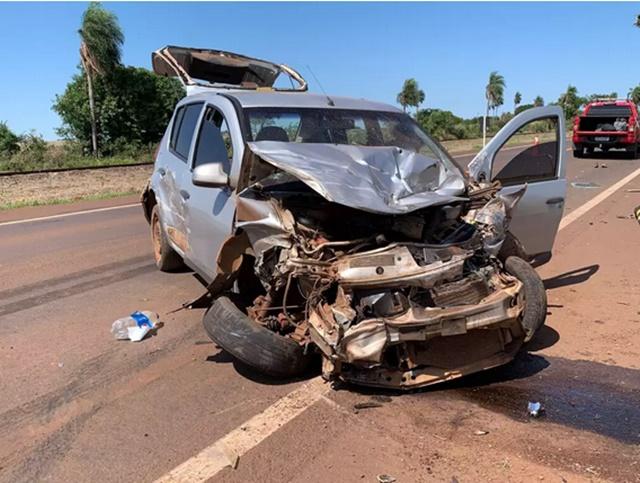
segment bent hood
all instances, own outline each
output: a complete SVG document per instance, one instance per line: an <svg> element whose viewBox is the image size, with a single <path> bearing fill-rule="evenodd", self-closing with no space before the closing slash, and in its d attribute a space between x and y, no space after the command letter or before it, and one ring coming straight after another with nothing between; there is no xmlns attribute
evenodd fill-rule
<svg viewBox="0 0 640 483"><path fill-rule="evenodd" d="M396 147L370 147L327 144L260 141L248 143L249 149L263 160L299 179L327 200L365 211L384 214L401 214L432 206L466 200L462 196L465 192L465 181L461 174L448 168L439 160Z"/></svg>

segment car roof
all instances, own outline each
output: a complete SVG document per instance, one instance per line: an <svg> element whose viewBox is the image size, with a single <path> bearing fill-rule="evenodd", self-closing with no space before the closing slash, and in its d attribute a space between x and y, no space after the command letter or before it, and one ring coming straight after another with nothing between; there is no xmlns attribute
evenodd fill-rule
<svg viewBox="0 0 640 483"><path fill-rule="evenodd" d="M207 100L221 94L234 98L243 108L264 107L273 107L277 108L286 107L343 109L366 110L393 112L402 112L401 110L388 104L361 99L319 94L304 92L288 92L270 91L214 89L204 88L200 90L192 90L193 94L188 95L184 101Z"/></svg>

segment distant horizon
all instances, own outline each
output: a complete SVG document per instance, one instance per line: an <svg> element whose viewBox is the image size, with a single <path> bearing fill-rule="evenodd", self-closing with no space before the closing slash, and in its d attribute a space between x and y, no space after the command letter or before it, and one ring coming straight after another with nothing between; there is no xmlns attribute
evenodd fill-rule
<svg viewBox="0 0 640 483"><path fill-rule="evenodd" d="M151 51L168 44L228 50L293 66L308 80L311 92L322 92L310 70L309 65L328 94L369 99L396 105L396 96L406 78L416 78L427 97L421 108L439 108L465 118L481 116L484 110L484 89L490 72L496 70L506 78L505 102L498 112L512 111L515 91L522 93L522 104L530 104L538 94L548 103L556 101L569 84L576 86L581 96L614 92L625 99L630 88L640 84L640 69L634 70L626 55L612 54L621 48L634 50L640 43L640 29L633 25L640 5L629 3L570 3L139 3L104 3L104 7L117 15L125 35L122 64L151 68ZM56 94L61 94L78 69L79 23L88 3L1 3L0 8L0 39L13 48L5 49L4 74L0 80L0 119L19 135L33 129L49 141L59 139L54 130L62 124L51 108Z"/></svg>

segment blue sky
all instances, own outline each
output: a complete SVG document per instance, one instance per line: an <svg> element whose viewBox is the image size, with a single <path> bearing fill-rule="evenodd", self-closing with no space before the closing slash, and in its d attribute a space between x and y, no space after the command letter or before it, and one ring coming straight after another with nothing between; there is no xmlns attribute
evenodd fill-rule
<svg viewBox="0 0 640 483"><path fill-rule="evenodd" d="M633 3L314 3L104 3L105 7L117 14L125 35L123 63L150 68L150 54L154 49L169 44L223 49L285 63L297 68L310 82L311 90L319 90L306 65L310 66L328 93L373 99L393 103L404 79L415 76L426 93L426 106L448 109L467 118L483 111L483 89L490 71L497 70L506 78L506 109L511 109L514 92L521 91L525 103L540 95L547 101L553 101L572 82L581 94L615 91L624 97L630 87L640 83L640 67L636 60L640 45L640 30L632 25L640 5ZM86 3L0 3L0 38L2 42L0 86L0 118L18 133L34 129L52 140L61 121L50 108L55 95L62 92L77 68L79 40L77 30Z"/></svg>

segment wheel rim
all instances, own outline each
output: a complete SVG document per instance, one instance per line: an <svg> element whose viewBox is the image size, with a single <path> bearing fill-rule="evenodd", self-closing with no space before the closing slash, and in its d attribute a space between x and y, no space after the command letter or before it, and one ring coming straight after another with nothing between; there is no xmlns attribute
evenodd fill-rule
<svg viewBox="0 0 640 483"><path fill-rule="evenodd" d="M152 224L151 228L152 236L152 241L154 256L157 263L160 259L162 254L161 245L161 227L158 216L154 214L152 218Z"/></svg>

